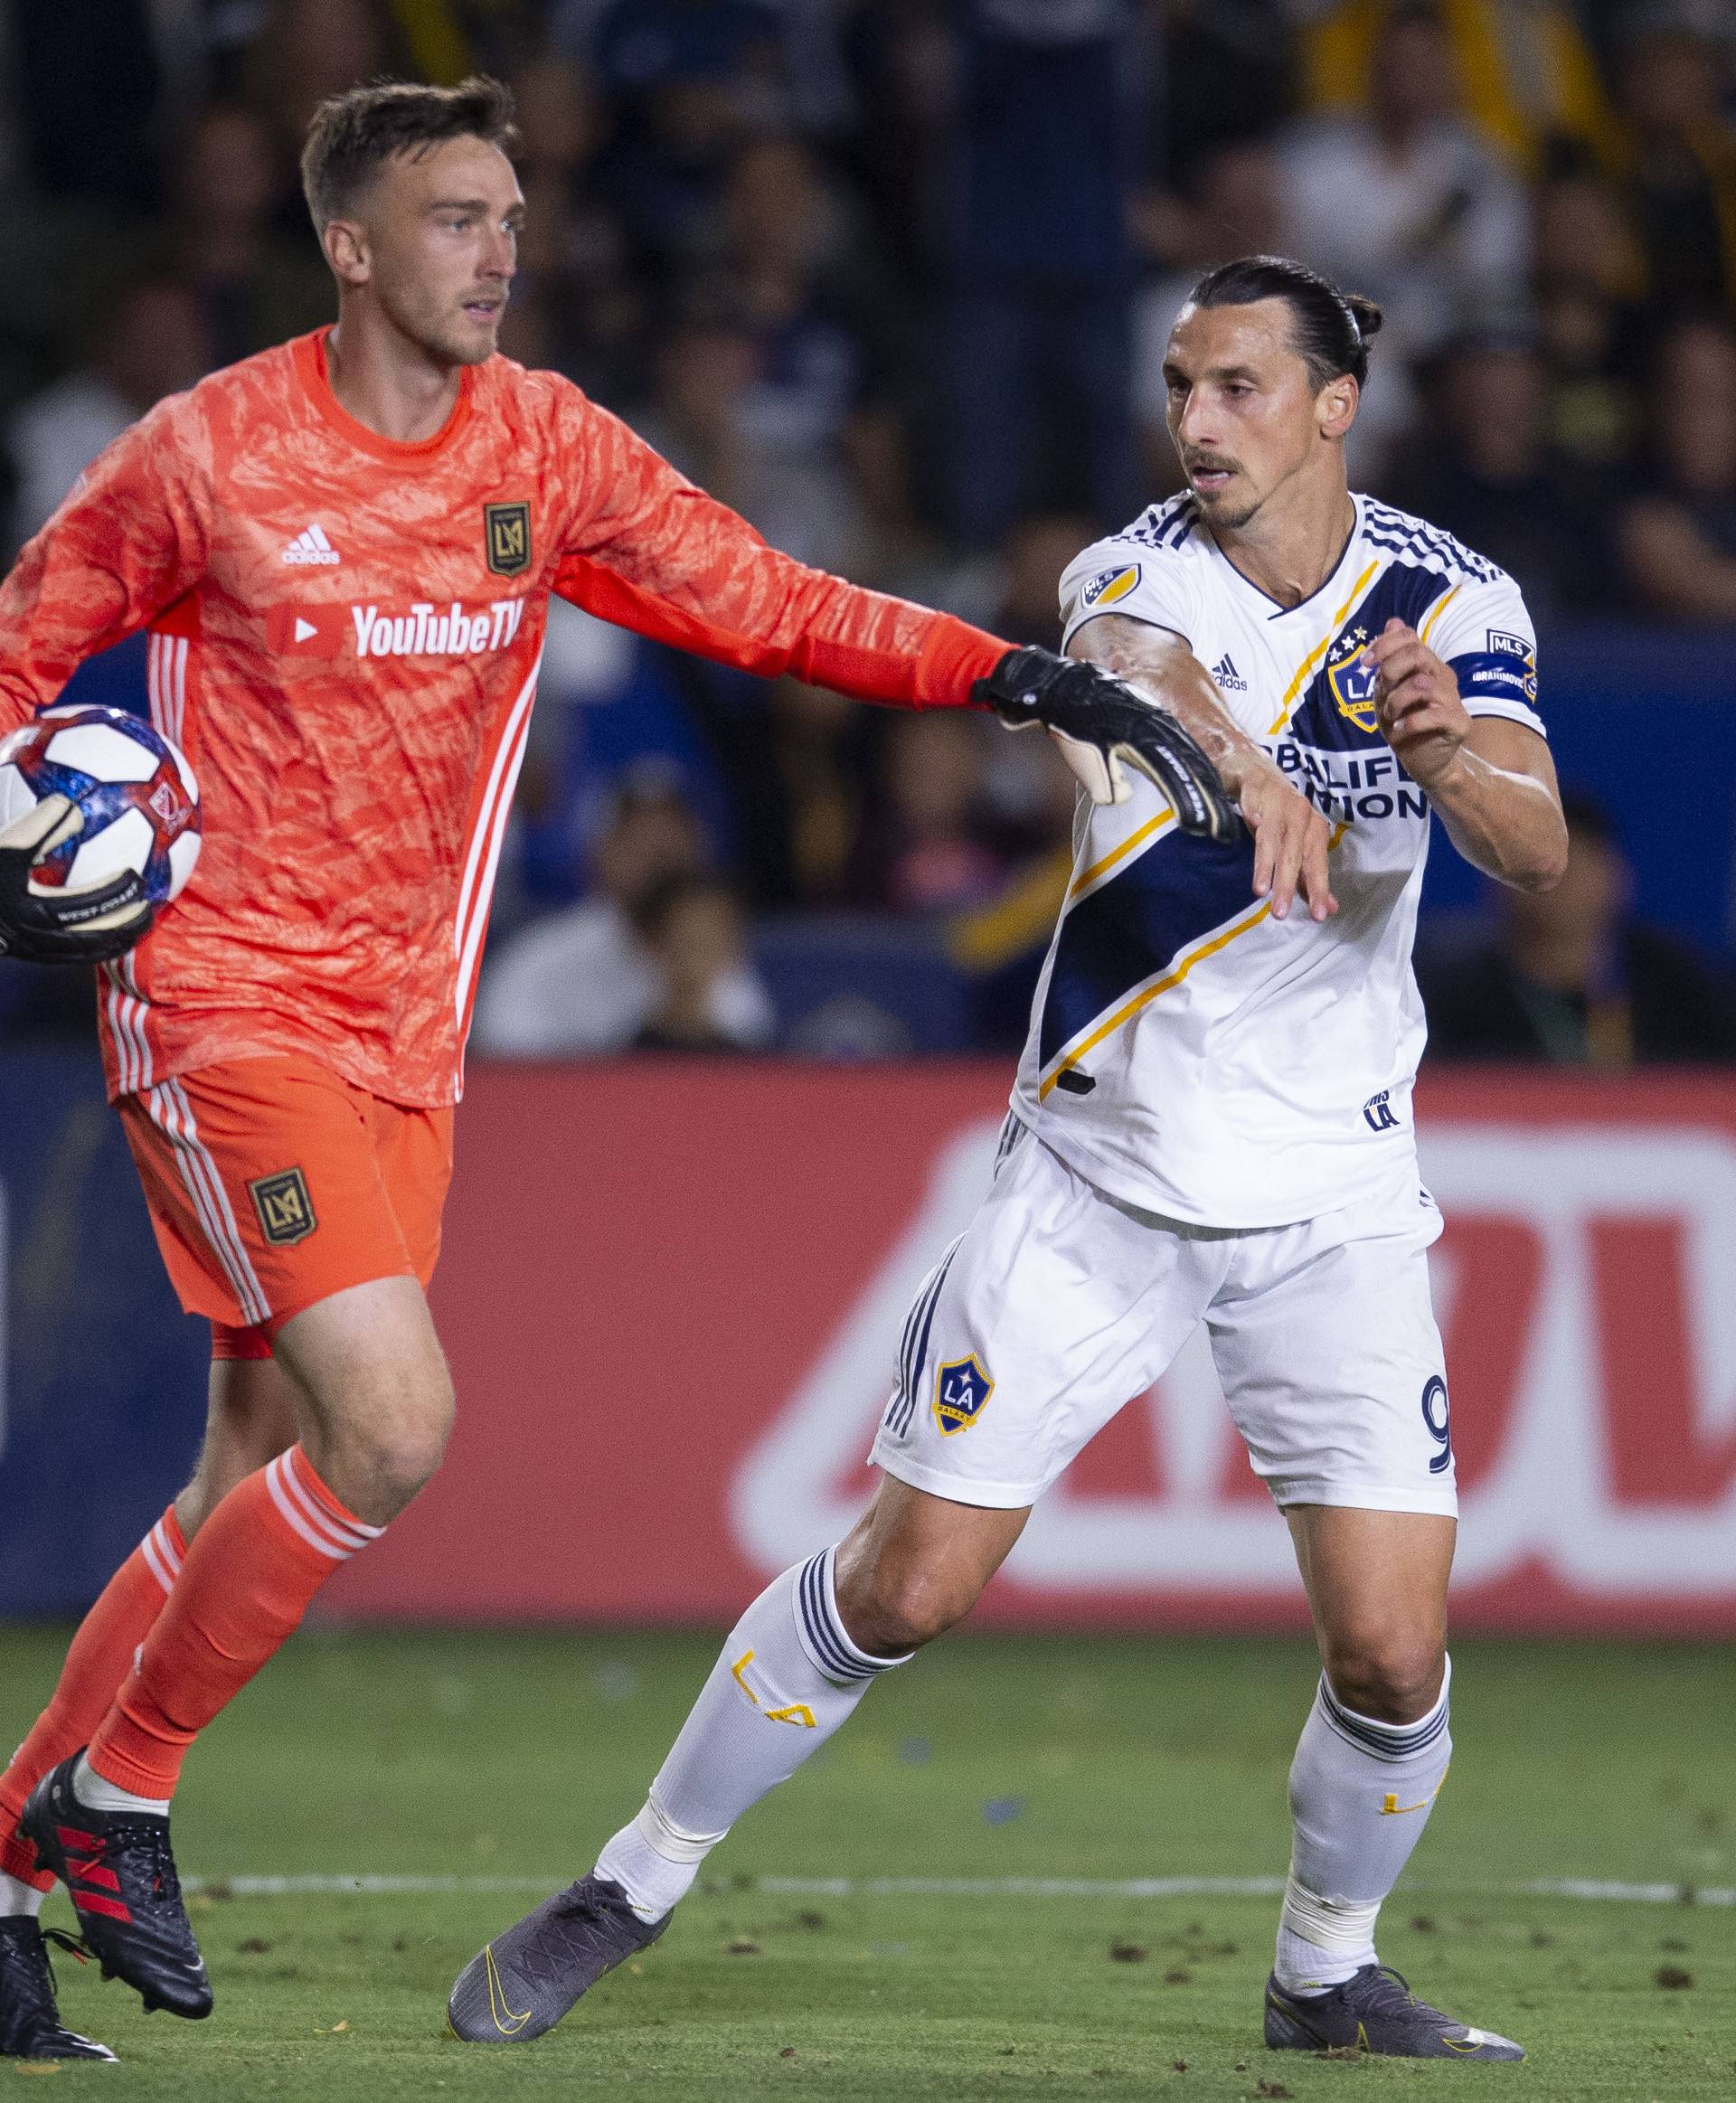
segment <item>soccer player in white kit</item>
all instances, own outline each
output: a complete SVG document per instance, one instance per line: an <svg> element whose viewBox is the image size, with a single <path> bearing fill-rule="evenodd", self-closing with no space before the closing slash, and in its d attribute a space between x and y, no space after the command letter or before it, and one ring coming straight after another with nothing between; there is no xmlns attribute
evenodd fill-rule
<svg viewBox="0 0 1736 2103"><path fill-rule="evenodd" d="M1375 1917L1423 1830L1449 1760L1445 1606L1456 1523L1450 1410L1424 1253L1442 1223L1418 1175L1410 1101L1425 1026L1410 960L1431 813L1471 862L1501 882L1547 889L1564 869L1567 839L1537 702L1533 627L1513 580L1442 531L1348 490L1344 456L1380 313L1285 259L1252 257L1209 273L1177 317L1165 354L1169 426L1189 486L1074 560L1060 586L1069 651L1137 684L1195 734L1239 803L1248 833L1232 844L1182 836L1163 795L1139 781L1121 803L1080 806L1075 873L1040 984L995 1180L976 1217L921 1287L902 1333L893 1393L872 1450L883 1481L849 1537L776 1580L737 1624L639 1815L605 1846L595 1870L481 1951L454 1992L463 2035L531 2036L558 2019L601 1973L651 1940L732 1821L820 1747L876 1678L962 1617L1014 1544L1037 1499L1106 1420L1157 1379L1203 1320L1234 1420L1292 1532L1324 1666L1289 1777L1295 1841L1264 2017L1269 2045L1479 2060L1521 2059L1517 2044L1431 2009L1375 1960Z"/></svg>

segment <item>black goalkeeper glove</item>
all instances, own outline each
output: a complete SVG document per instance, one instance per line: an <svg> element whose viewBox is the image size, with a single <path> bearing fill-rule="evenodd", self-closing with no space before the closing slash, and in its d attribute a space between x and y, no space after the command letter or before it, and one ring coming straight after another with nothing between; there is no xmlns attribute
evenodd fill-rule
<svg viewBox="0 0 1736 2103"><path fill-rule="evenodd" d="M1223 843L1238 836L1241 816L1209 757L1174 715L1094 665L1033 646L1011 650L988 676L975 683L972 695L1015 730L1039 723L1049 730L1071 768L1097 804L1122 804L1132 793L1126 768L1137 768L1169 799L1183 831Z"/></svg>
<svg viewBox="0 0 1736 2103"><path fill-rule="evenodd" d="M71 891L33 884L31 871L39 858L77 833L83 822L76 807L61 796L48 797L0 834L0 956L46 963L98 963L124 955L148 931L156 914L140 875L131 872L105 884Z"/></svg>

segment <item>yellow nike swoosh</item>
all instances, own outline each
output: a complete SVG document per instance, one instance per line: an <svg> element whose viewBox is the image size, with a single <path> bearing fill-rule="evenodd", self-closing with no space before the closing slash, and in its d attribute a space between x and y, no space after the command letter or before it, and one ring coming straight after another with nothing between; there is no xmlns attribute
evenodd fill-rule
<svg viewBox="0 0 1736 2103"><path fill-rule="evenodd" d="M486 1946L484 1955L489 1990L491 2016L498 2032L505 2036L515 2035L531 2018L533 2011L528 2009L521 2013L515 2013L510 2009L490 1946Z"/></svg>

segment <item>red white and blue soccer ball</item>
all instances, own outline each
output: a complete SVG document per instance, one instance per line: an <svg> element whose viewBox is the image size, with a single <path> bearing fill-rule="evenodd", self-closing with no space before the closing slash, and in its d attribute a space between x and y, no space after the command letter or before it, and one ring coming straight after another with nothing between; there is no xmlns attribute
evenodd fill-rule
<svg viewBox="0 0 1736 2103"><path fill-rule="evenodd" d="M191 876L202 845L199 793L192 770L178 749L143 719L117 708L76 705L48 711L0 742L0 833L50 795L64 795L81 811L82 828L33 864L32 882L38 887L81 890L104 884L131 871L142 874L149 899L161 906L178 895Z"/></svg>

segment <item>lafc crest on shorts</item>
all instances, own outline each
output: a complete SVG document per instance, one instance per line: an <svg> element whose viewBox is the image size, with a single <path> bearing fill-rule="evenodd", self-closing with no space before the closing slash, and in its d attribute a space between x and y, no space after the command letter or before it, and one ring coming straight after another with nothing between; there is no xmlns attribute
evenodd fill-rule
<svg viewBox="0 0 1736 2103"><path fill-rule="evenodd" d="M937 1371L933 1408L937 1425L943 1435L950 1436L967 1429L976 1421L990 1399L995 1384L973 1354L962 1361L942 1364Z"/></svg>
<svg viewBox="0 0 1736 2103"><path fill-rule="evenodd" d="M302 1169L295 1167L254 1180L248 1184L266 1241L272 1246L288 1246L298 1242L315 1231L317 1221Z"/></svg>

